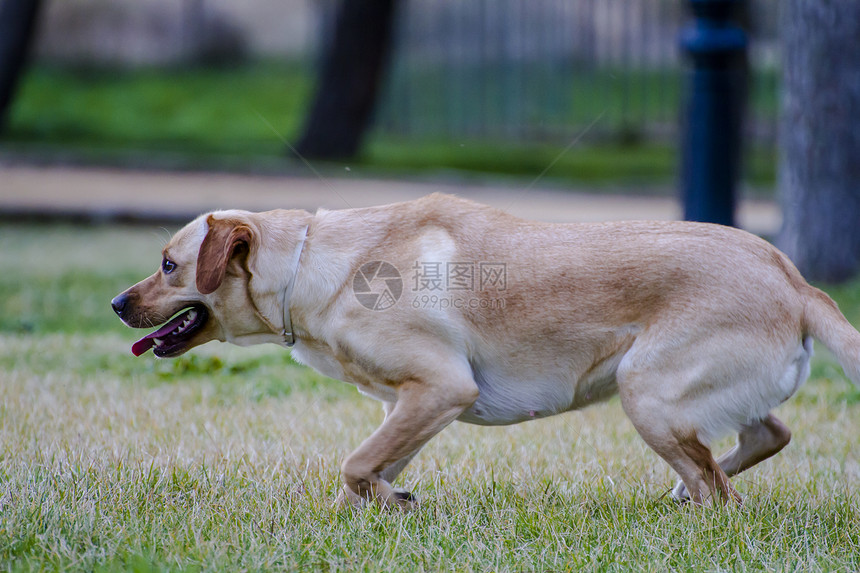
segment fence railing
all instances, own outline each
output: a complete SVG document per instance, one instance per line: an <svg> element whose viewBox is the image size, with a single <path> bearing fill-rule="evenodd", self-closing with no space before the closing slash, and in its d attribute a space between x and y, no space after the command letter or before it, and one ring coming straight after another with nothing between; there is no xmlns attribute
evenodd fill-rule
<svg viewBox="0 0 860 573"><path fill-rule="evenodd" d="M402 6L390 76L378 114L377 129L406 137L439 138L471 138L528 141L568 141L598 117L600 121L587 135L590 140L611 138L622 141L663 140L678 137L682 73L685 65L678 44L678 30L688 17L684 0L406 0ZM759 144L773 146L776 132L778 66L777 1L754 0L743 17L752 41L750 53L751 84L746 130Z"/></svg>

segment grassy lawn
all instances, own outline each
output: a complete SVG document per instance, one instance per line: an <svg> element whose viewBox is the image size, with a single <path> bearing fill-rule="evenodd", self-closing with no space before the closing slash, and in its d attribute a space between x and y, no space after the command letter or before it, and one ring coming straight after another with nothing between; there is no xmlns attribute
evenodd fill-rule
<svg viewBox="0 0 860 573"><path fill-rule="evenodd" d="M261 116L285 135L298 132L313 78L298 64L261 64L226 70L193 69L143 69L135 71L85 70L35 66L25 75L11 115L7 139L8 143L53 145L96 149L102 151L121 149L197 154L255 155L280 153L283 146Z"/></svg>
<svg viewBox="0 0 860 573"><path fill-rule="evenodd" d="M371 508L357 514L333 509L340 461L381 421L381 407L345 384L325 378L292 362L287 351L276 347L235 348L213 342L171 362L130 355L135 332L121 325L107 304L114 294L155 269L169 230L159 228L8 226L0 228L0 409L0 563L8 570L162 571L303 570L455 570L472 571L569 570L859 570L860 566L860 395L822 351L815 361L812 379L777 413L795 433L793 443L775 458L733 480L747 502L737 509L678 507L665 495L675 480L667 465L645 446L625 418L617 400L583 411L506 428L483 428L456 423L432 441L399 480L422 497L423 509L407 516ZM854 323L860 325L860 282L831 290Z"/></svg>
<svg viewBox="0 0 860 573"><path fill-rule="evenodd" d="M10 117L8 129L0 141L0 150L38 154L48 153L77 156L91 161L130 163L155 155L187 167L269 167L307 172L303 164L285 159L284 139L294 142L299 136L314 82L308 67L297 63L264 62L235 68L147 69L132 71L80 70L35 66L25 76ZM616 131L619 135L600 144L579 144L563 154L564 146L578 138L583 128L575 128L558 143L516 143L514 138L452 140L437 130L408 138L396 137L397 130L372 132L360 158L349 163L383 174L396 175L447 171L518 176L530 181L552 163L546 179L565 183L673 184L677 174L675 143L643 143L617 119L625 108L636 118L657 114L665 121L675 122L677 89L666 95L670 110L658 101L657 75L625 79L639 86L628 99L618 92L623 83L612 74L589 72L589 80L596 87L585 95L573 95L572 115L559 115L559 125L587 125L604 113L594 131ZM771 185L775 176L773 151L751 148L747 164L748 180L759 185ZM492 124L497 110L488 105L479 115L464 106L445 115L441 109L430 118L441 125L445 116L458 123L480 116ZM417 95L438 93L439 79L431 76L415 79ZM333 174L343 172L342 165L317 165ZM563 102L545 102L541 108L559 107ZM436 88L419 89L425 83Z"/></svg>

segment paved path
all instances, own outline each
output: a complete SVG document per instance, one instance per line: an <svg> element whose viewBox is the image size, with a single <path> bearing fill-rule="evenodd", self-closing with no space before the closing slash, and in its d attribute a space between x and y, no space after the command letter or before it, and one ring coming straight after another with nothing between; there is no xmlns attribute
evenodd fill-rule
<svg viewBox="0 0 860 573"><path fill-rule="evenodd" d="M678 219L681 213L678 201L666 198L610 195L573 191L522 188L500 185L455 184L340 178L323 180L313 177L239 175L218 173L184 173L116 170L97 168L0 166L0 215L7 220L16 217L146 220L181 222L212 209L239 208L253 210L281 208L301 208L313 211L320 207L334 209L375 205L416 198L434 192L452 193L498 207L520 217L557 222L576 222L635 219ZM773 236L778 230L782 219L777 206L769 201L743 201L739 209L739 225L753 232Z"/></svg>

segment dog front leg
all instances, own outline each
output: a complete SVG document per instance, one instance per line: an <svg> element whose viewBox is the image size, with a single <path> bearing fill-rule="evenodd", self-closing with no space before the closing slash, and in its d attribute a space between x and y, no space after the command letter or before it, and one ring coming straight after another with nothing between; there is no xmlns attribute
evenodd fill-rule
<svg viewBox="0 0 860 573"><path fill-rule="evenodd" d="M389 483L393 483L403 470L416 455L420 451L421 447L420 445L418 448L392 464L384 469L380 474L381 479ZM390 416L395 406L395 402L383 402L383 408L386 420Z"/></svg>
<svg viewBox="0 0 860 573"><path fill-rule="evenodd" d="M383 476L388 477L399 470L428 441L456 418L478 398L478 390L473 380L469 377L439 382L424 380L409 381L400 386L397 393L397 399L381 426L367 439L343 462L342 471L345 487L340 500L342 504L360 505L363 500L375 500L385 507L399 507L406 510L414 508L414 500L409 492L396 491Z"/></svg>
<svg viewBox="0 0 860 573"><path fill-rule="evenodd" d="M387 467L380 474L380 478L385 482L392 484L408 464L420 450L421 446ZM344 485L341 493L338 499L338 504L342 506L350 505L358 507L367 500L353 492L348 486ZM401 488L394 488L395 495L403 498L414 503L415 499L411 492ZM383 402L383 408L385 415L385 421L390 416L395 406L395 402Z"/></svg>

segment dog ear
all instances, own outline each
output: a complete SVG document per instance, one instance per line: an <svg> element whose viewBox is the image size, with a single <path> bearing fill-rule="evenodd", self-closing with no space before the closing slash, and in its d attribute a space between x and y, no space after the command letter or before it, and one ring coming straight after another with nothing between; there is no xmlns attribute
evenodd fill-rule
<svg viewBox="0 0 860 573"><path fill-rule="evenodd" d="M255 236L253 230L247 225L237 220L223 219L216 219L212 214L207 219L208 231L200 247L197 259L196 276L196 284L198 291L204 294L209 294L215 291L221 284L226 273L226 269L237 248L244 246L250 249Z"/></svg>

